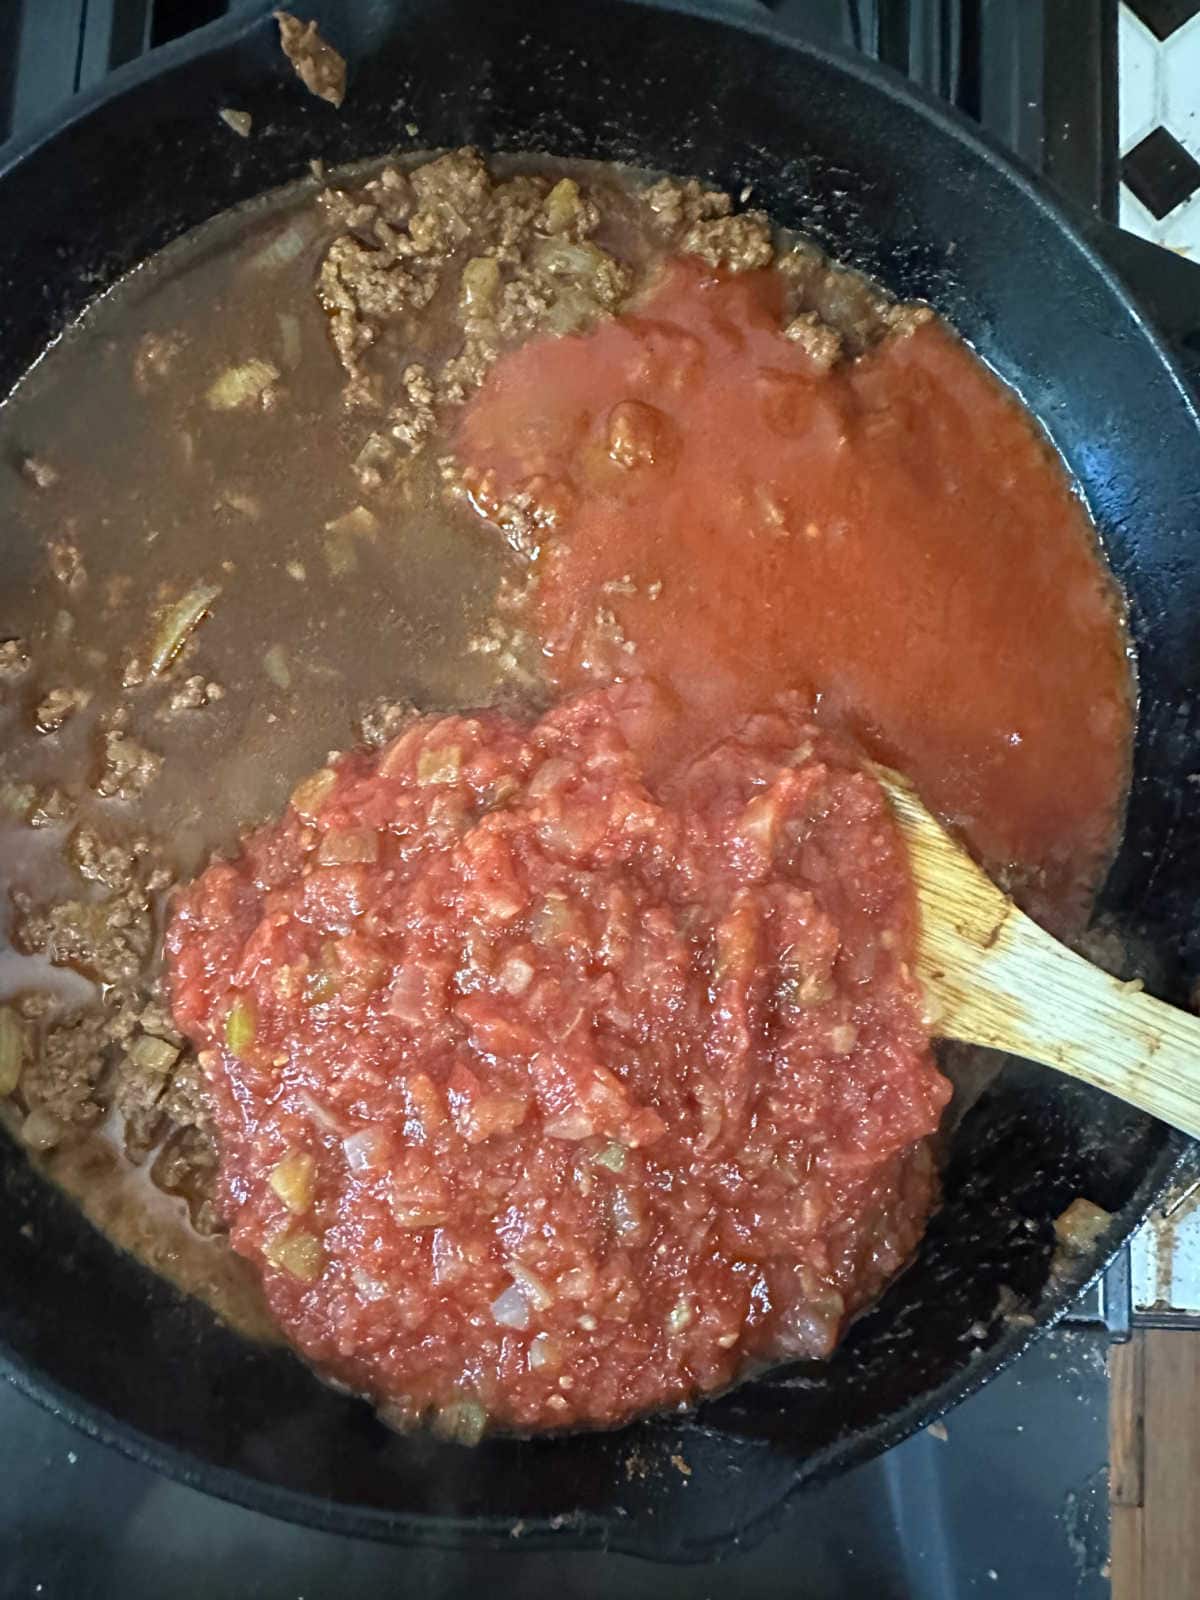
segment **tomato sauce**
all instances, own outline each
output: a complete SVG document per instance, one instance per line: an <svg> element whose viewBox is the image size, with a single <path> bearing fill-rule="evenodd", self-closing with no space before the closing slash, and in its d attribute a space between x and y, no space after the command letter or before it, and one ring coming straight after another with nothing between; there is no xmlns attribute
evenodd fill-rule
<svg viewBox="0 0 1200 1600"><path fill-rule="evenodd" d="M934 1063L910 962L916 909L903 846L881 793L849 749L790 702L750 719L693 760L644 762L638 752L662 748L675 712L643 683L585 694L529 726L496 713L417 720L382 752L349 754L300 785L283 819L253 834L236 860L216 862L176 900L167 942L174 1015L200 1047L222 1137L221 1200L235 1247L258 1265L278 1324L308 1358L406 1424L428 1417L447 1435L473 1442L489 1424L522 1430L607 1425L723 1387L747 1369L781 1357L828 1354L850 1315L875 1297L916 1246L936 1192L928 1141L950 1092Z"/></svg>
<svg viewBox="0 0 1200 1600"><path fill-rule="evenodd" d="M466 413L457 440L466 484L479 511L504 524L508 505L531 506L540 545L531 615L557 683L565 689L638 671L671 688L679 704L675 746L703 741L783 688L808 693L821 721L853 733L873 754L911 773L926 798L1039 914L1061 924L1082 912L1111 851L1126 778L1131 729L1131 682L1119 597L1101 561L1088 517L1046 441L1014 398L943 324L933 321L826 372L780 333L783 280L771 270L724 278L694 260L675 262L638 313L603 323L588 335L533 342L503 358Z"/></svg>

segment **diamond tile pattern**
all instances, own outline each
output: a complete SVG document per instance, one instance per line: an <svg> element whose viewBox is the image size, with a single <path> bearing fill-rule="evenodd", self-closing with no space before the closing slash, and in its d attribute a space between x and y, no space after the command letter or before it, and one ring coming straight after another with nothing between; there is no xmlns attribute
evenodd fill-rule
<svg viewBox="0 0 1200 1600"><path fill-rule="evenodd" d="M1161 40L1165 40L1185 23L1200 14L1200 0L1128 0L1130 10Z"/></svg>
<svg viewBox="0 0 1200 1600"><path fill-rule="evenodd" d="M1200 164L1165 127L1156 128L1121 160L1122 180L1157 220L1162 220L1200 189Z"/></svg>
<svg viewBox="0 0 1200 1600"><path fill-rule="evenodd" d="M1200 0L1122 0L1119 16L1119 126L1122 178L1120 201L1121 226L1200 261Z"/></svg>

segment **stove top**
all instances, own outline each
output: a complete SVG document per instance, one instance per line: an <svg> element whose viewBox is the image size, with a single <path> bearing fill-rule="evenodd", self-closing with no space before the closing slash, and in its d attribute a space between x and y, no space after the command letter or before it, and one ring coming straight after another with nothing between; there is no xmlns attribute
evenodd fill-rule
<svg viewBox="0 0 1200 1600"><path fill-rule="evenodd" d="M793 1504L774 1533L750 1550L731 1547L721 1568L661 1567L610 1554L513 1552L504 1558L467 1552L395 1549L288 1526L169 1482L80 1435L8 1385L0 1385L0 1594L27 1596L120 1596L133 1600L216 1595L353 1599L406 1587L431 1600L481 1586L502 1594L557 1588L578 1600L619 1591L630 1600L709 1595L733 1585L740 1595L939 1600L971 1595L1107 1597L1107 1347L1130 1329L1130 1267L1123 1254L1101 1288L1011 1369L932 1429ZM731 9L768 11L776 25L875 56L966 112L1087 213L1110 223L1128 208L1132 181L1154 205L1191 173L1177 164L1163 179L1144 152L1131 166L1118 97L1118 0L728 0ZM265 10L264 0L6 0L0 7L0 139L18 134L141 53L231 12ZM1182 263L1113 229L1127 271L1182 349L1199 350L1195 286ZM1135 0L1166 26L1187 0Z"/></svg>

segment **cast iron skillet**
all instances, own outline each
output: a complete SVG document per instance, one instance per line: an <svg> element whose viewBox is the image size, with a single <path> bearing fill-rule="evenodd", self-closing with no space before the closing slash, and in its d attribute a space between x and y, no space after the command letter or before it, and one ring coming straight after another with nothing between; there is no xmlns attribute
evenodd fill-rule
<svg viewBox="0 0 1200 1600"><path fill-rule="evenodd" d="M1200 666L1200 429L1181 377L1122 286L1052 201L963 123L880 69L693 6L666 9L609 0L569 8L522 0L329 1L325 29L352 60L350 92L341 114L305 95L280 55L269 17L228 21L147 59L10 159L0 174L0 393L101 289L189 226L303 172L311 156L337 162L400 148L477 143L485 149L547 150L703 175L736 192L751 184L756 201L909 296L927 296L1041 416L1083 488L1130 602L1142 698L1126 842L1105 894L1104 911L1157 955L1168 994L1190 978L1192 908L1200 894L1200 787L1185 781L1196 762ZM1167 1181L1183 1142L1143 1116L1043 1071L1012 1062L956 1134L945 1177L945 1201L917 1262L828 1364L800 1367L707 1404L693 1417L649 1422L615 1434L486 1443L476 1451L389 1434L365 1406L322 1386L291 1358L247 1345L108 1244L7 1145L0 1152L0 1339L13 1380L98 1435L198 1486L258 1508L350 1534L506 1545L515 1522L527 1543L600 1544L662 1557L701 1557L758 1528L794 1489L886 1448L972 1390L1020 1350L1035 1330L994 1314L1006 1288L1047 1327L1135 1224ZM1116 1213L1110 1235L1069 1281L1051 1275L1052 1219L1080 1193ZM251 110L255 133L241 142L216 118L221 105Z"/></svg>

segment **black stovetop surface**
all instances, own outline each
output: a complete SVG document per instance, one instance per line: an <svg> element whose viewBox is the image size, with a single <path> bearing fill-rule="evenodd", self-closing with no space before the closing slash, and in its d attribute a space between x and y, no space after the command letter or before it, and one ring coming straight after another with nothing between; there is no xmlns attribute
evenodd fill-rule
<svg viewBox="0 0 1200 1600"><path fill-rule="evenodd" d="M161 1477L83 1437L8 1386L0 1386L0 1594L54 1600L370 1600L455 1600L470 1595L529 1600L704 1600L782 1597L817 1600L1107 1600L1107 1397L1104 1373L1108 1332L1100 1325L1057 1329L945 1421L945 1439L928 1431L824 1487L804 1492L785 1513L781 1527L749 1550L733 1548L719 1565L670 1567L610 1553L522 1553L519 1539L504 1553L402 1549L303 1529L213 1499Z"/></svg>
<svg viewBox="0 0 1200 1600"><path fill-rule="evenodd" d="M485 1588L489 1593L666 1600L679 1596L803 1596L807 1600L954 1600L966 1596L1094 1600L1107 1596L1107 1346L1113 1330L1087 1306L946 1420L875 1461L796 1499L774 1532L748 1551L733 1546L720 1567L666 1567L605 1553L503 1553L401 1549L293 1527L166 1480L80 1434L7 1384L0 1383L0 1596L183 1600L195 1596L349 1600L404 1591L435 1600ZM877 55L972 115L1075 201L1110 220L1117 210L1116 0L730 0L731 7L767 7L779 23ZM145 51L247 4L247 0L0 0L0 140ZM319 0L299 10L319 14Z"/></svg>

